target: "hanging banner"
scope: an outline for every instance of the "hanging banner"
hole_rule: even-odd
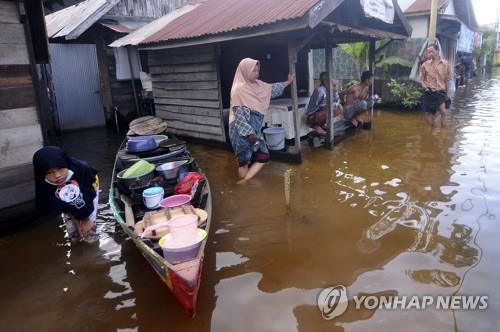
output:
[[[470,53],[476,48],[481,48],[482,42],[482,34],[473,31],[463,24],[462,23],[459,38],[457,44],[457,52]]]
[[[361,5],[364,11],[366,17],[369,17],[381,20],[386,23],[393,24],[394,20],[395,12],[394,6],[391,0],[361,0]]]

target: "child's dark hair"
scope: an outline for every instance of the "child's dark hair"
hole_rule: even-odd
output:
[[[323,71],[325,72],[321,72],[319,77],[320,79],[321,84],[323,84],[325,80],[326,81],[328,77],[328,76],[327,72]]]
[[[364,71],[361,76],[361,82],[363,82],[373,77],[373,75],[371,71]]]

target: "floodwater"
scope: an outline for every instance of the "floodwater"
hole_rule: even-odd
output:
[[[297,167],[273,161],[254,181],[242,186],[236,186],[236,167],[230,152],[194,145],[189,147],[209,176],[213,192],[214,211],[196,318],[186,320],[180,307],[133,245],[116,227],[105,198],[113,157],[120,140],[116,135],[96,130],[69,134],[64,137],[64,147],[74,156],[87,160],[101,170],[103,189],[99,224],[100,242],[91,245],[67,243],[59,220],[42,220],[0,239],[0,309],[0,326],[7,331],[334,331],[496,331],[500,325],[500,266],[497,261],[500,256],[500,116],[497,109],[500,104],[500,76],[495,76],[458,91],[448,128],[429,128],[419,112],[376,111],[373,130],[359,132],[341,142],[332,152],[321,149],[305,151],[303,164]],[[488,310],[481,310],[355,310],[352,295],[488,295]],[[321,289],[336,285],[346,285],[350,301],[347,312],[334,320],[324,320],[315,302]],[[283,173],[290,168],[294,170],[290,192],[290,211],[286,210]]]

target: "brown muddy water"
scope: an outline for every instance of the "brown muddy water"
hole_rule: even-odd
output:
[[[448,129],[430,129],[419,112],[376,111],[373,130],[359,132],[340,143],[333,152],[321,149],[305,151],[303,164],[296,167],[274,161],[254,180],[243,186],[236,186],[236,168],[231,152],[194,145],[189,147],[209,176],[213,192],[214,212],[198,304],[198,316],[192,320],[185,318],[180,307],[130,241],[123,236],[115,225],[105,198],[118,137],[102,131],[78,132],[64,136],[64,147],[74,156],[89,161],[100,170],[104,190],[99,223],[100,241],[92,245],[66,243],[59,220],[42,220],[0,239],[0,325],[4,331],[331,331],[498,331],[500,324],[500,240],[500,114],[500,77],[494,77],[458,91]],[[360,294],[393,295],[489,295],[488,309],[483,311],[447,310],[354,310],[351,305],[345,314],[331,321],[323,320],[315,302],[321,288],[345,284],[349,298]],[[291,210],[288,214],[284,202],[283,174],[289,167],[295,171],[291,186]]]

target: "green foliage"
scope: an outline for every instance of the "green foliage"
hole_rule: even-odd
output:
[[[494,52],[496,47],[496,32],[493,30],[490,30],[483,32],[482,44],[481,48],[477,48],[473,50],[473,57],[477,59],[478,57],[482,57],[480,58],[486,57],[487,61],[488,64],[491,65],[493,61]]]
[[[368,42],[358,42],[354,43],[344,44],[339,44],[339,47],[345,52],[356,60],[358,67],[360,73],[365,69],[368,62],[369,46]]]
[[[365,42],[355,42],[357,43],[341,44],[339,45],[345,52],[354,57],[358,59],[362,59],[368,51],[368,44]]]
[[[403,58],[398,56],[390,56],[384,58],[378,62],[376,64],[377,67],[381,67],[385,65],[391,66],[392,65],[398,65],[409,68],[412,68],[412,63],[406,59]]]
[[[391,92],[395,97],[400,99],[402,105],[406,108],[414,108],[420,103],[422,95],[422,91],[418,87],[411,83],[407,82],[398,81],[394,79],[390,79],[387,85]]]

